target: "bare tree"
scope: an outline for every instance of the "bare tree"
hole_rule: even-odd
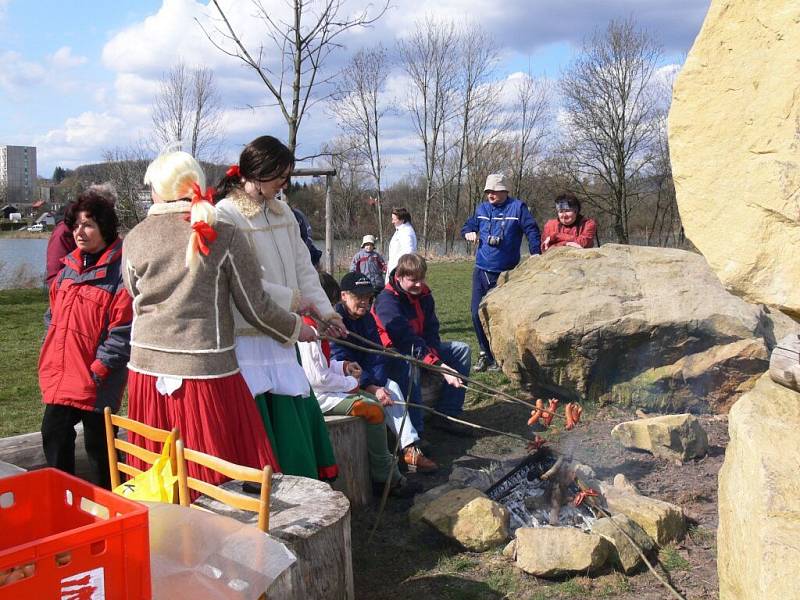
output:
[[[491,82],[499,56],[496,41],[487,33],[475,26],[462,31],[459,40],[458,67],[458,96],[459,137],[455,169],[454,196],[451,203],[443,200],[442,207],[444,253],[448,251],[448,232],[453,233],[452,223],[448,223],[448,215],[452,216],[453,221],[459,219],[463,186],[468,167],[472,165],[488,142],[499,137],[504,128],[497,120],[500,110],[499,97],[501,90],[497,83]]]
[[[399,51],[403,68],[411,82],[408,106],[414,126],[423,146],[424,156],[424,173],[426,188],[423,212],[422,239],[426,251],[429,243],[428,222],[431,201],[434,195],[434,179],[441,170],[446,154],[446,147],[443,151],[445,123],[452,117],[457,81],[454,59],[456,55],[458,39],[453,25],[437,23],[429,19],[418,25],[409,37],[399,42]]]
[[[385,86],[390,66],[386,49],[380,45],[375,48],[357,52],[343,71],[338,81],[334,98],[333,110],[343,131],[352,138],[355,151],[361,154],[375,183],[376,189],[374,200],[379,236],[379,248],[383,248],[384,235],[382,201],[382,174],[383,168],[381,152],[381,120],[391,108],[388,104],[382,101],[381,96]]]
[[[363,205],[365,186],[365,169],[363,153],[355,149],[357,145],[356,140],[345,136],[336,138],[330,143],[325,145],[322,149],[328,160],[331,168],[336,170],[332,189],[337,209],[332,216],[332,222],[335,236],[346,239],[351,238],[354,230],[359,224],[359,217]]]
[[[123,228],[130,229],[143,219],[146,215],[146,208],[149,204],[149,195],[143,183],[145,172],[152,156],[145,148],[142,143],[125,147],[108,149],[103,152],[103,158],[106,163],[108,179],[113,185],[117,192],[118,197],[116,205],[116,210]]]
[[[515,149],[511,171],[513,190],[522,198],[524,177],[533,171],[537,165],[537,159],[541,159],[548,132],[547,124],[551,121],[550,98],[551,92],[550,87],[545,80],[538,80],[533,77],[529,68],[527,73],[523,75],[516,93],[514,108],[512,112],[515,132],[512,139]]]
[[[658,120],[659,126],[655,145],[650,177],[655,188],[655,206],[651,209],[652,219],[646,233],[646,245],[656,244],[660,246],[681,246],[684,241],[684,234],[678,210],[669,152],[667,132],[667,112],[662,110]]]
[[[647,32],[639,30],[632,19],[611,22],[604,31],[598,31],[583,44],[582,52],[561,78],[560,85],[566,119],[565,142],[561,151],[574,186],[599,210],[611,216],[618,242],[628,243],[629,236],[628,219],[638,197],[637,178],[652,160],[651,148],[657,132],[656,105],[651,83],[661,52],[660,47]]]
[[[153,105],[151,117],[157,140],[163,146],[179,141],[190,142],[189,152],[194,156],[200,158],[214,159],[221,135],[221,102],[215,86],[213,72],[206,68],[189,69],[182,61],[176,65],[162,76],[158,95]]]
[[[263,42],[248,48],[242,40],[241,32],[237,31],[217,0],[211,0],[222,23],[212,33],[203,28],[210,42],[222,52],[238,59],[254,71],[278,106],[288,126],[288,146],[293,152],[297,145],[298,132],[306,110],[313,100],[312,92],[318,86],[331,80],[320,71],[332,51],[339,48],[338,38],[349,29],[368,26],[380,18],[388,7],[388,1],[371,14],[371,5],[353,16],[343,17],[344,0],[284,0],[292,14],[287,21],[280,20],[271,6],[267,7],[262,0],[251,0],[257,17],[263,24],[270,49],[266,49]],[[279,55],[279,65],[269,64],[268,58]]]

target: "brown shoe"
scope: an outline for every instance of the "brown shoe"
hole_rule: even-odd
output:
[[[430,473],[434,472],[438,469],[438,465],[433,461],[425,456],[416,445],[411,444],[403,450],[403,460],[407,467],[409,472]]]

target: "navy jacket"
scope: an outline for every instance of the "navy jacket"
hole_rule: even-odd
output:
[[[385,386],[387,381],[386,366],[386,357],[354,349],[337,344],[335,340],[331,340],[331,358],[342,361],[356,361],[362,368],[362,374],[359,381],[359,387],[363,388],[369,385],[375,385],[379,387]],[[345,306],[338,302],[333,308],[341,316],[347,330],[380,345],[381,341],[375,321],[371,313],[367,313],[357,320],[350,317]],[[346,341],[360,345],[360,341],[347,337]]]
[[[390,274],[388,283],[382,292],[378,294],[372,308],[372,313],[375,319],[381,341],[384,347],[391,347],[406,355],[412,355],[412,347],[414,357],[429,364],[440,364],[439,350],[440,346],[439,322],[435,312],[435,304],[430,289],[425,287],[420,295],[411,295],[402,290],[395,278],[395,269]]]
[[[315,245],[312,238],[312,230],[309,221],[303,212],[296,208],[291,208],[299,227],[301,238],[307,247],[308,248],[312,264],[317,267],[321,258],[323,253]]]
[[[526,236],[530,255],[540,254],[540,233],[538,225],[524,202],[509,196],[503,204],[493,205],[485,201],[478,205],[475,212],[466,222],[461,231],[462,236],[470,232],[479,233],[476,268],[492,272],[500,272],[512,269],[520,262],[520,250],[523,232]],[[500,237],[499,246],[490,246],[488,242],[490,236]]]

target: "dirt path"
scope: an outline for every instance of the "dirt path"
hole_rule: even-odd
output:
[[[410,528],[406,513],[412,502],[391,499],[371,544],[366,542],[376,518],[377,504],[353,514],[352,532],[356,599],[367,600],[406,598],[422,599],[476,599],[615,598],[625,600],[644,600],[670,598],[668,594],[647,570],[629,578],[613,572],[595,578],[579,577],[553,582],[525,575],[500,554],[500,549],[482,554],[463,551],[425,526]],[[699,419],[708,433],[711,450],[707,457],[680,465],[643,453],[625,450],[610,438],[611,429],[619,422],[635,418],[634,414],[607,408],[596,412],[576,430],[552,442],[555,448],[594,468],[599,478],[608,479],[622,471],[644,494],[682,506],[693,521],[689,536],[681,543],[662,549],[660,569],[688,599],[706,599],[718,597],[716,570],[717,474],[722,465],[727,438],[727,421],[725,417],[704,416]],[[431,429],[425,437],[433,444],[432,456],[443,466],[436,475],[409,475],[428,489],[446,481],[455,459],[467,455],[485,460],[504,453],[518,453],[521,449],[518,442],[498,436],[459,438]],[[526,412],[514,405],[490,403],[469,406],[466,418],[480,424],[524,434]]]

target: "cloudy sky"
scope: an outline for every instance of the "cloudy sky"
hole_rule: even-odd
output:
[[[264,86],[243,65],[212,47],[197,22],[213,26],[208,2],[189,0],[0,0],[0,144],[37,145],[40,176],[49,177],[56,165],[71,168],[84,163],[101,161],[104,150],[151,138],[150,111],[160,76],[178,61],[212,68],[222,95],[225,127],[224,159],[234,162],[242,145],[265,132],[286,139],[286,127],[277,108],[269,107]],[[613,18],[632,17],[658,39],[664,48],[663,65],[680,63],[700,29],[710,0],[445,0],[392,0],[393,6],[372,29],[352,31],[339,40],[345,47],[331,58],[330,69],[344,65],[352,52],[380,41],[389,46],[412,30],[417,22],[427,17],[476,23],[492,35],[501,51],[498,79],[511,81],[530,64],[535,76],[555,78],[570,61],[583,39]],[[316,104],[301,127],[298,155],[311,155],[337,134],[336,125],[323,103]],[[413,170],[417,148],[410,122],[400,117],[391,121],[390,167],[396,177]],[[255,16],[252,0],[219,0],[233,22],[252,45],[264,39],[264,26]],[[285,0],[263,0],[262,4],[274,15],[286,14]],[[390,78],[392,94],[402,95],[405,84],[399,71]],[[346,10],[364,9],[365,1],[344,0]]]

